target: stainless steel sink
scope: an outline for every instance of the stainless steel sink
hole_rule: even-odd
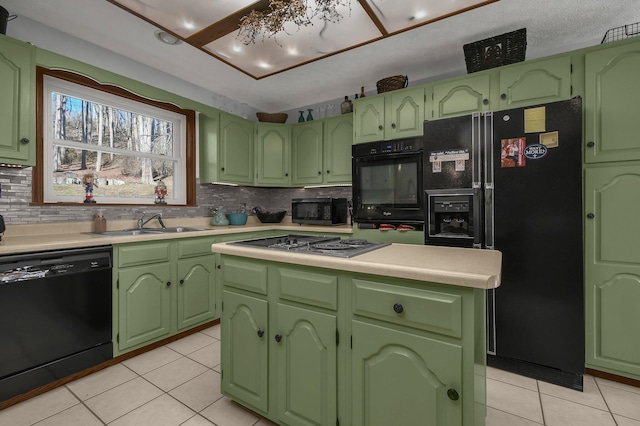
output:
[[[113,230],[102,233],[89,232],[88,234],[107,237],[122,236],[133,236],[142,235],[157,234],[174,233],[187,232],[202,231],[207,229],[202,228],[188,227],[169,227],[165,228],[138,228],[118,230]]]

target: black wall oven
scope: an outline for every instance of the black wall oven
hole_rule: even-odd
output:
[[[357,144],[352,147],[352,155],[353,215],[354,222],[380,222],[393,224],[397,223],[424,222],[423,207],[423,144],[422,138],[411,138],[392,141]]]

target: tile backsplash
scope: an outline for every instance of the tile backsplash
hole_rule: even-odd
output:
[[[155,205],[126,207],[127,206],[108,206],[97,204],[89,206],[83,204],[77,206],[30,206],[32,189],[32,168],[22,168],[0,167],[0,213],[7,223],[24,224],[50,222],[81,221],[92,221],[95,214],[95,208],[104,208],[107,219],[116,220],[129,220],[138,218],[143,211],[155,213],[162,212],[164,217],[171,218],[187,217],[191,218],[212,216],[212,209],[222,207],[224,212],[239,211],[244,202],[248,212],[255,206],[261,206],[271,211],[279,211],[286,210],[289,216],[291,212],[291,198],[342,197],[350,199],[352,195],[351,187],[328,187],[304,189],[300,188],[279,188],[239,187],[222,185],[198,184],[196,189],[197,207],[160,207]]]

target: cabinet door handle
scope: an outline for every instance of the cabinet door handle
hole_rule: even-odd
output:
[[[264,331],[260,329],[257,332],[258,337],[262,338],[264,334]]]
[[[318,175],[321,175],[323,173],[320,171],[318,171]]]
[[[217,269],[221,269],[221,265],[217,265],[216,267]]]
[[[275,338],[275,341],[279,343],[279,341],[280,343],[282,339],[282,335],[278,334],[276,334],[274,338]]]
[[[489,104],[489,100],[486,98],[482,100],[483,105],[487,105]]]
[[[457,391],[454,389],[448,389],[447,391],[447,395],[452,401],[456,401],[459,399],[459,395]]]
[[[170,287],[172,284],[169,280],[166,284],[167,287]]]
[[[379,130],[383,130],[383,126],[381,125],[379,125],[378,128]]]
[[[285,173],[285,177],[288,177],[288,173]]]
[[[184,285],[184,279],[180,279],[179,283],[182,285],[183,283]]]
[[[587,147],[591,148],[594,147],[595,143],[593,141],[589,141],[587,144]]]
[[[592,213],[588,213],[587,216],[587,218],[592,219],[596,216]]]
[[[403,312],[404,310],[403,304],[397,303],[393,305],[393,310],[397,313],[399,314]]]
[[[224,172],[225,170],[224,166],[223,168],[222,166],[221,171]]]
[[[28,138],[24,137],[26,138],[21,138],[20,141],[23,145],[29,144],[30,142],[29,138]]]
[[[326,173],[329,174],[330,174],[330,170],[327,170]]]
[[[394,130],[396,128],[396,124],[394,123],[392,123],[391,126]]]
[[[507,95],[503,93],[503,94],[500,95],[500,97],[503,101],[504,100],[507,98]]]

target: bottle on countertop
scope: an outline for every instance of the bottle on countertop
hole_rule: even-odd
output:
[[[364,98],[366,96],[364,92],[364,88],[363,86],[361,87],[360,98]]]
[[[353,110],[353,106],[352,101],[348,99],[348,96],[345,96],[345,98],[344,102],[341,103],[341,114],[347,114],[352,112]]]
[[[358,98],[358,94],[356,93],[354,97],[354,100],[357,100]]]
[[[104,211],[103,209],[99,209],[95,217],[94,222],[94,232],[97,233],[102,233],[106,232],[107,228],[107,223],[106,219],[104,215]]]

